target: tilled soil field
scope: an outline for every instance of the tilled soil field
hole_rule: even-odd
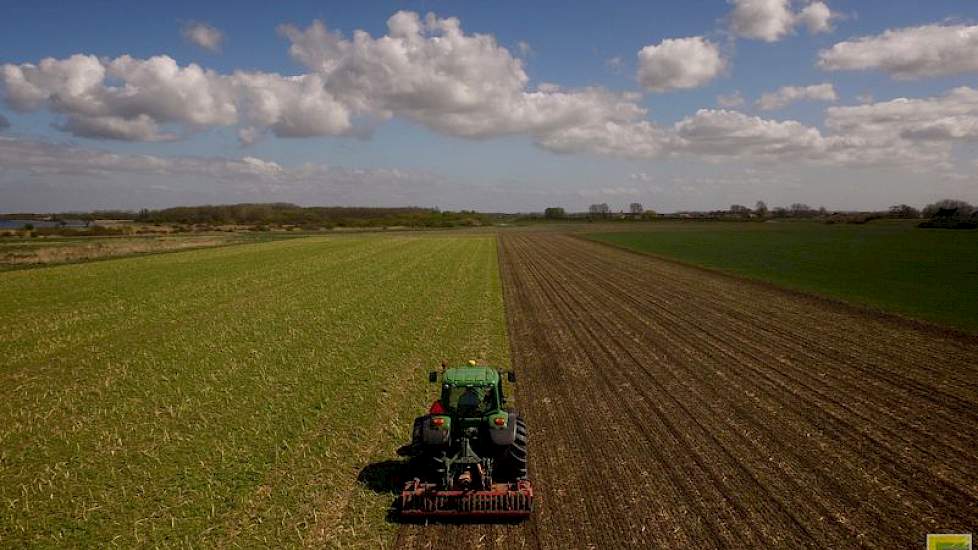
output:
[[[928,532],[977,530],[978,519],[978,342],[871,314],[560,234],[502,234],[500,253],[514,366],[520,377],[517,398],[531,429],[531,474],[539,497],[533,519],[521,525],[406,525],[399,530],[398,546],[425,548],[651,548],[922,548]]]

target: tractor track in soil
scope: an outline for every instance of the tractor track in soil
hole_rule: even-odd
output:
[[[900,548],[923,547],[926,533],[945,531],[975,532],[978,519],[978,343],[865,312],[564,235],[511,233],[500,235],[500,257],[519,407],[530,427],[530,473],[538,496],[533,518],[522,525],[404,525],[398,532],[397,546],[421,548],[646,548],[851,547]]]

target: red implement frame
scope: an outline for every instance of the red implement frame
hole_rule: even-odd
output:
[[[494,484],[492,490],[438,490],[435,483],[423,483],[416,479],[406,483],[400,499],[400,512],[402,516],[411,517],[455,518],[468,517],[487,517],[517,519],[529,517],[532,511],[533,491],[529,481],[523,480],[508,484]]]

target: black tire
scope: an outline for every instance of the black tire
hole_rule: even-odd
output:
[[[408,467],[411,477],[417,477],[427,482],[436,480],[437,476],[435,472],[437,465],[434,459],[435,450],[424,444],[424,439],[423,434],[425,422],[429,419],[430,415],[423,415],[415,418],[412,429],[412,445],[415,447],[416,451],[409,461]]]
[[[428,416],[419,416],[414,419],[412,430],[412,444],[417,445],[423,445],[422,436],[423,424],[427,417]]]
[[[524,419],[517,417],[514,442],[508,446],[498,459],[494,477],[500,481],[505,481],[526,479],[528,474],[528,431]]]

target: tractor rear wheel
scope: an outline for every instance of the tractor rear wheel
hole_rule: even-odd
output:
[[[499,460],[499,472],[504,479],[511,480],[527,479],[528,449],[528,431],[525,423],[522,418],[517,417],[516,422],[515,436],[513,443],[506,448]]]

